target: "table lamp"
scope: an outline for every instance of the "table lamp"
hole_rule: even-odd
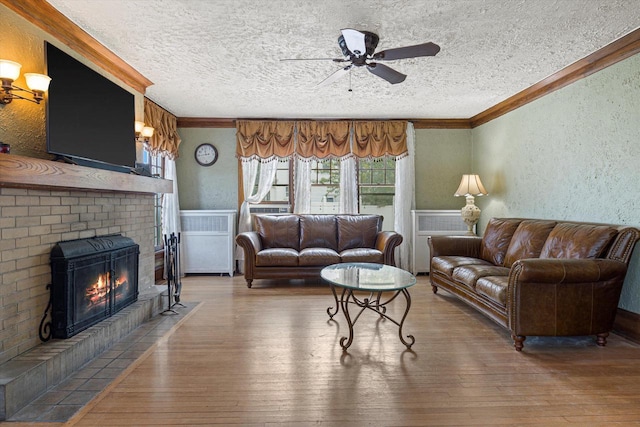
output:
[[[454,195],[455,196],[466,196],[466,205],[461,210],[461,216],[468,228],[468,234],[475,234],[473,228],[479,219],[481,211],[474,203],[474,196],[480,196],[488,194],[480,180],[479,175],[475,174],[463,174],[460,184]]]

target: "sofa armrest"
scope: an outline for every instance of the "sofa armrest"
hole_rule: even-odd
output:
[[[589,335],[607,333],[612,329],[627,268],[625,263],[619,261],[603,259],[524,259],[516,262],[511,268],[507,292],[507,307],[509,327],[514,337],[531,335],[550,336],[573,335]]]
[[[255,258],[255,255],[262,249],[262,245],[261,240],[258,233],[254,231],[247,232],[242,232],[236,236],[236,243],[244,249],[245,255],[245,260],[247,257],[251,257]]]
[[[254,271],[256,260],[256,256],[259,251],[262,250],[262,242],[258,233],[254,231],[250,231],[246,232],[242,232],[236,236],[236,243],[243,248],[244,254],[244,266],[243,273],[248,287],[251,287],[251,284],[254,277]]]
[[[467,257],[480,258],[482,237],[477,236],[430,236],[428,239],[431,257],[438,256],[463,256]]]
[[[401,244],[403,240],[403,236],[398,233],[393,231],[380,231],[377,235],[375,247],[383,253],[384,264],[395,266],[395,248]]]

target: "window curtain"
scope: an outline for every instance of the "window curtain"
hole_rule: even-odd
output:
[[[236,124],[236,133],[237,143],[236,154],[238,158],[245,159],[251,158],[266,159],[270,159],[274,157],[281,158],[291,157],[294,152],[294,121],[255,121],[239,120]]]
[[[243,180],[244,200],[241,206],[238,227],[238,233],[252,230],[251,218],[249,207],[250,203],[260,203],[269,191],[275,179],[278,164],[277,159],[260,159],[253,158],[242,162],[242,174]],[[240,260],[244,260],[244,253],[241,248],[237,248],[236,253],[236,259]],[[254,195],[253,191],[257,177],[258,179],[258,189]],[[258,174],[258,168],[260,173]]]
[[[164,173],[166,179],[172,180],[173,184],[173,193],[167,193],[162,196],[161,213],[162,218],[161,223],[162,234],[169,237],[173,232],[176,236],[181,233],[180,212],[178,190],[177,176],[175,160],[165,157]],[[184,257],[179,257],[180,265],[179,270],[184,277]],[[165,280],[167,272],[165,268],[164,275]]]
[[[406,131],[407,125],[407,121],[357,121],[353,123],[354,132],[353,153],[357,158],[369,158],[382,157],[386,155],[395,156],[402,156],[407,154],[407,135]]]
[[[407,150],[405,155],[396,156],[396,167],[395,172],[396,176],[395,185],[394,212],[394,230],[403,236],[403,242],[397,247],[395,256],[396,266],[408,271],[412,271],[411,261],[412,235],[411,210],[415,208],[415,134],[413,123],[408,123],[406,127],[406,146]]]
[[[296,156],[294,168],[294,213],[303,214],[311,213],[311,162],[305,159],[300,158]]]
[[[144,121],[146,125],[154,128],[154,134],[149,140],[147,150],[153,155],[161,155],[170,159],[176,159],[179,155],[179,147],[181,139],[177,131],[177,117],[146,98],[144,100]]]
[[[300,158],[313,159],[342,158],[350,153],[350,122],[346,121],[299,121],[297,124],[297,133],[298,139],[296,149],[296,153]]]
[[[356,172],[356,158],[350,155],[343,158],[340,163],[340,186],[339,209],[340,213],[349,214],[357,214],[359,210],[358,205],[358,190]]]

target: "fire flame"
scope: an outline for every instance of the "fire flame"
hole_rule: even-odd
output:
[[[89,308],[103,301],[112,291],[116,291],[120,287],[127,284],[128,281],[126,272],[120,275],[119,277],[114,280],[113,288],[109,286],[110,281],[110,273],[100,274],[94,284],[87,286],[85,293],[85,297],[88,301]]]

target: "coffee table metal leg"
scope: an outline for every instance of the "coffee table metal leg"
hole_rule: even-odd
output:
[[[406,341],[403,337],[402,330],[405,319],[407,317],[409,310],[411,306],[411,298],[409,293],[406,288],[401,290],[402,294],[405,296],[406,302],[406,307],[405,312],[400,322],[399,327],[399,336],[402,343],[409,349],[411,349],[411,346],[415,343],[415,339],[413,335],[407,335],[411,342]]]
[[[349,303],[349,299],[353,297],[353,293],[352,290],[348,290],[345,288],[342,293],[340,302],[341,302],[343,312],[347,321],[349,328],[349,337],[341,337],[340,344],[345,352],[351,344],[353,340],[353,323],[352,323],[348,308]],[[344,298],[346,293],[346,299]]]
[[[329,315],[330,319],[333,319],[333,317],[339,310],[339,303],[335,287],[332,283],[330,283],[330,287],[334,297],[335,303],[335,309],[334,311],[333,307],[328,307],[327,310],[327,314]],[[343,288],[343,295],[345,290]]]

